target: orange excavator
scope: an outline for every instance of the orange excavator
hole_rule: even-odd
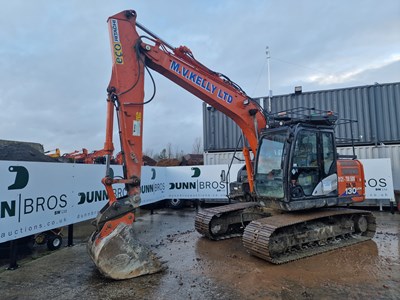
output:
[[[75,150],[75,151],[68,153],[63,154],[62,157],[65,160],[78,163],[85,163],[85,161],[87,158],[89,153],[87,149],[86,148],[82,148],[82,151]]]
[[[154,99],[154,94],[146,101],[144,93],[145,72],[151,69],[161,74],[234,120],[241,129],[245,140],[243,150],[251,201],[200,210],[195,219],[195,229],[204,236],[214,240],[243,236],[243,244],[250,253],[272,263],[279,264],[371,239],[376,229],[374,216],[370,212],[336,207],[364,200],[364,175],[362,166],[355,156],[341,157],[336,152],[334,128],[338,122],[336,116],[331,112],[300,108],[276,114],[269,114],[236,84],[223,74],[211,70],[198,61],[187,47],[174,47],[137,22],[137,13],[130,9],[108,18],[113,63],[111,79],[108,87],[106,139],[104,149],[106,156],[106,174],[103,181],[110,200],[99,213],[95,221],[96,230],[88,241],[89,254],[102,274],[113,279],[124,279],[157,272],[163,268],[158,258],[135,238],[134,232],[135,210],[140,204],[140,179],[142,160],[143,106]],[[113,178],[110,169],[111,156],[114,149],[112,137],[115,112],[119,129],[124,178]],[[113,184],[126,184],[127,196],[120,198],[115,197]],[[138,34],[138,28],[144,33]]]
[[[103,159],[105,155],[109,153],[109,152],[102,149],[103,150],[96,150],[89,153],[89,152],[86,148],[82,148],[82,151],[80,151],[76,150],[70,153],[66,153],[61,156],[64,160],[76,163],[91,164],[97,163],[102,164],[104,159]]]
[[[94,163],[103,164],[104,162],[104,156],[109,153],[102,149],[103,150],[95,150],[87,154],[87,156],[84,161],[84,163],[89,164],[96,164]]]

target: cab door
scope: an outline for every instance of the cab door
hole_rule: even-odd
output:
[[[322,131],[310,128],[302,128],[297,131],[295,140],[292,147],[292,151],[289,173],[290,180],[289,185],[291,200],[298,200],[306,198],[329,196],[337,196],[336,156],[335,151],[334,136],[332,131]]]

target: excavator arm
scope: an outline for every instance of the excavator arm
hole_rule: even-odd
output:
[[[103,181],[110,201],[100,212],[95,221],[96,230],[88,242],[89,253],[100,271],[106,276],[116,279],[129,278],[160,271],[161,265],[151,252],[136,241],[131,226],[134,221],[133,210],[140,205],[140,176],[142,164],[143,108],[150,100],[145,101],[144,88],[145,72],[149,68],[161,74],[234,120],[241,129],[253,154],[257,153],[259,132],[266,126],[266,118],[261,107],[253,100],[236,84],[223,74],[212,71],[196,60],[190,50],[183,46],[175,48],[141,25],[136,20],[136,11],[130,10],[116,14],[108,19],[112,56],[112,76],[108,87],[107,108],[106,138],[104,149],[106,156],[107,171]],[[110,169],[111,157],[114,149],[113,140],[114,115],[116,115],[119,131],[124,175],[122,179],[113,178]],[[250,187],[253,191],[253,175],[250,152],[244,141],[244,152]],[[127,196],[117,200],[113,189],[113,184],[122,184],[126,186]],[[137,28],[141,29],[147,36],[138,35]]]
[[[213,107],[220,111],[232,119],[241,129],[254,155],[257,151],[258,145],[258,136],[260,132],[266,125],[266,119],[262,109],[256,102],[246,95],[244,91],[227,77],[219,73],[212,71],[197,61],[190,50],[186,47],[182,46],[174,49],[169,49],[161,39],[154,37],[153,41],[156,45],[152,46],[141,42],[141,48],[146,58],[146,65],[160,73]],[[253,173],[250,154],[245,141],[243,149],[249,181],[251,191],[253,191]]]
[[[136,21],[136,13],[132,11],[125,11],[109,18],[108,22],[109,26],[113,61],[113,70],[111,79],[108,89],[108,117],[105,149],[112,153],[113,147],[112,139],[113,117],[113,108],[117,109],[117,114],[120,131],[121,143],[127,180],[139,180],[142,163],[142,141],[145,68],[149,67],[161,74],[234,120],[243,131],[252,152],[256,153],[258,145],[258,134],[266,125],[266,119],[261,107],[253,100],[237,85],[222,74],[212,71],[197,61],[190,50],[183,46],[174,48]],[[253,189],[252,168],[248,149],[245,147],[247,171],[249,169],[249,180],[251,189]],[[137,28],[141,29],[150,36],[139,36]],[[132,188],[128,190],[128,194],[137,192]]]

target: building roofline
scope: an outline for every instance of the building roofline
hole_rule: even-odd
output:
[[[400,84],[400,82],[394,82],[390,83],[378,83],[367,85],[354,86],[350,87],[340,88],[335,88],[322,90],[318,90],[312,91],[302,92],[299,94],[298,95],[306,94],[310,94],[317,93],[333,91],[344,90],[360,88],[366,88],[378,86],[383,86]],[[281,97],[292,96],[296,94],[294,93],[289,93],[287,94],[275,95],[270,99],[272,99],[275,97]],[[267,99],[270,97],[268,96],[263,96],[259,97],[255,97],[252,99]]]

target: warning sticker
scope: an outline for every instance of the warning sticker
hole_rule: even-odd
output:
[[[133,122],[133,136],[140,136],[141,126],[141,121],[135,120]]]

